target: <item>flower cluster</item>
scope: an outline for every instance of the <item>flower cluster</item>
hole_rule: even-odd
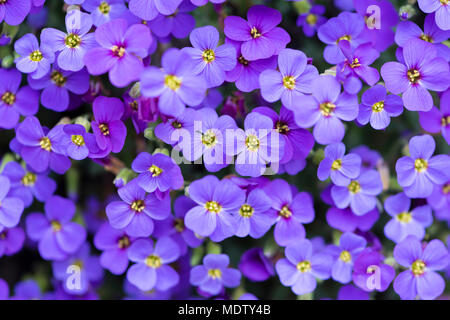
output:
[[[450,238],[445,239],[450,223],[450,2],[441,0],[396,1],[380,0],[312,1],[266,1],[262,4],[229,0],[64,0],[57,7],[44,0],[0,0],[0,141],[3,152],[0,167],[0,266],[10,265],[23,271],[20,250],[38,265],[16,284],[0,271],[0,299],[273,299],[278,298],[321,299],[433,299],[450,296],[443,277],[450,278]],[[253,290],[252,282],[267,282],[278,289],[271,292]]]

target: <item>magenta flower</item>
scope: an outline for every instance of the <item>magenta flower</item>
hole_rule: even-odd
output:
[[[413,300],[418,296],[422,299],[427,300],[431,300],[440,296],[443,292],[445,288],[445,281],[436,271],[442,270],[446,268],[450,261],[450,256],[448,250],[442,242],[436,239],[431,241],[423,247],[420,241],[414,236],[410,236],[394,247],[394,258],[400,265],[409,269],[400,273],[396,278],[393,285],[396,293],[400,295],[401,299],[408,300]]]
[[[144,67],[142,61],[147,55],[152,39],[149,29],[145,25],[136,24],[129,27],[126,20],[122,19],[115,19],[98,27],[95,32],[95,38],[100,46],[92,49],[85,54],[84,58],[84,62],[90,74],[95,75],[100,75],[108,72],[111,83],[115,86],[120,87],[124,87],[133,81],[138,80]]]
[[[306,93],[311,93],[311,81],[318,76],[318,71],[314,66],[307,64],[307,57],[303,52],[291,49],[282,49],[278,56],[278,67],[279,71],[269,69],[264,71],[260,74],[259,79],[261,89],[261,93],[264,99],[269,102],[275,102],[281,99],[282,104],[287,108],[291,110],[295,109],[298,100]]]
[[[239,16],[228,16],[224,22],[225,26],[224,31],[225,35],[232,40],[242,42],[241,47],[242,54],[245,59],[251,61],[269,58],[279,53],[291,40],[289,34],[283,29],[276,26],[282,21],[281,13],[274,9],[261,5],[255,5],[249,9],[247,14],[248,22]]]
[[[429,111],[433,105],[433,98],[428,90],[439,91],[444,91],[450,86],[450,73],[448,64],[446,60],[438,56],[436,48],[427,42],[416,39],[411,39],[404,46],[403,51],[404,63],[394,62],[389,62],[383,65],[381,69],[381,74],[386,84],[386,88],[394,94],[402,94],[403,102],[407,109],[413,111]]]
[[[409,143],[409,148],[410,156],[405,156],[399,159],[396,164],[397,179],[400,186],[402,186],[406,195],[411,198],[423,198],[428,197],[432,193],[434,185],[444,184],[449,178],[448,165],[450,161],[450,157],[444,154],[433,156],[435,149],[435,141],[431,136],[427,135],[412,137]]]

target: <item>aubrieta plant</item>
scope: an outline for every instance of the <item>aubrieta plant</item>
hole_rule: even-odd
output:
[[[450,0],[123,0],[0,0],[0,299],[206,299],[229,300],[284,299],[313,300],[450,299],[450,67]]]

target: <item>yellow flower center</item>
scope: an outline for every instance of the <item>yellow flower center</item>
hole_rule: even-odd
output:
[[[72,142],[76,145],[79,146],[83,146],[85,143],[84,139],[82,135],[72,135],[71,138]]]
[[[357,194],[356,193],[360,192],[361,188],[361,187],[358,181],[354,180],[353,181],[352,180],[348,186],[348,190],[353,194]]]
[[[339,170],[342,166],[342,161],[341,159],[337,159],[333,161],[331,168],[333,170]]]
[[[54,220],[52,221],[51,222],[51,227],[54,233],[55,232],[59,232],[62,228],[62,226],[58,221]]]
[[[99,10],[102,14],[106,15],[110,12],[111,8],[109,4],[107,2],[103,1],[102,1],[98,9],[99,9]]]
[[[107,124],[103,123],[101,123],[100,125],[99,123],[99,128],[101,132],[104,136],[108,136],[110,134],[109,127]]]
[[[286,89],[293,90],[295,88],[296,82],[295,78],[292,76],[285,76],[283,79],[283,84]]]
[[[184,220],[179,218],[175,218],[177,219],[174,219],[174,227],[176,231],[181,233],[182,232],[185,230]]]
[[[131,205],[131,209],[135,211],[136,212],[142,212],[145,208],[145,204],[143,200],[135,200],[137,201],[133,201]]]
[[[162,261],[160,257],[156,255],[152,254],[153,255],[148,256],[145,261],[146,265],[151,268],[158,268],[162,266]]]
[[[260,33],[256,27],[254,27],[250,30],[252,31],[250,32],[252,37],[255,39],[261,37],[262,34]]]
[[[336,107],[336,105],[330,102],[324,102],[326,103],[321,103],[319,107],[320,111],[321,112],[323,116],[328,117],[332,114],[333,111]]]
[[[421,77],[421,75],[419,71],[415,69],[411,69],[407,71],[407,76],[410,82],[410,83],[414,84],[418,83]]]
[[[427,161],[421,158],[419,158],[415,160],[414,165],[415,169],[417,172],[421,172],[425,171],[428,167],[428,165]]]
[[[166,75],[165,78],[164,82],[166,87],[170,88],[171,90],[176,91],[180,88],[182,83],[181,79],[174,75]]]
[[[307,18],[306,16],[306,21],[310,26],[311,24],[311,26],[316,24],[318,20],[318,19],[317,15],[313,14],[308,14]]]
[[[243,217],[248,218],[252,216],[254,212],[254,208],[247,204],[243,204],[245,205],[242,205],[239,211],[239,214]]]
[[[183,126],[182,125],[181,123],[177,121],[173,121],[172,123],[172,127],[175,129],[179,129]]]
[[[303,273],[307,272],[311,270],[311,265],[310,261],[305,260],[300,262],[299,262],[296,267],[298,271],[302,272]]]
[[[76,34],[72,33],[67,36],[66,35],[65,42],[66,46],[70,48],[74,48],[78,47],[81,43],[81,37]]]
[[[123,236],[123,237],[119,239],[118,244],[119,249],[125,249],[129,247],[131,243],[129,237],[127,236]]]
[[[414,261],[411,267],[413,275],[416,276],[420,276],[424,274],[425,272],[426,265],[422,260],[418,259],[419,260]]]
[[[124,46],[120,46],[114,45],[111,49],[112,52],[114,56],[119,57],[117,58],[122,58],[124,56],[125,52],[125,48]]]
[[[248,59],[247,61],[242,55],[238,58],[238,62],[242,64],[243,66],[247,66],[249,63]]]
[[[47,137],[43,137],[42,139],[41,137],[40,143],[40,147],[45,150],[49,152],[51,151],[51,147],[52,145],[50,139]]]
[[[351,62],[350,67],[352,68],[356,68],[361,66],[361,64],[358,58],[353,58],[355,59]]]
[[[248,150],[252,151],[256,151],[258,150],[260,146],[260,142],[258,138],[254,135],[248,135],[245,141],[245,144]]]
[[[149,170],[152,174],[152,177],[157,177],[162,174],[163,171],[164,170],[155,165],[152,165],[149,169]]]
[[[444,194],[449,194],[450,192],[450,183],[448,183],[444,185],[443,184],[442,191]]]
[[[440,3],[443,5],[448,5],[450,0],[440,0]]]
[[[32,52],[31,53],[29,57],[31,61],[38,62],[42,60],[43,59],[43,55],[41,51],[40,50],[36,50]]]
[[[77,260],[73,262],[72,265],[76,266],[80,269],[83,269],[83,266],[84,264],[82,260]]]
[[[222,273],[220,269],[209,269],[208,272],[208,276],[213,279],[220,279],[222,275]]]
[[[384,108],[384,101],[380,101],[372,105],[372,111],[376,113],[381,112]]]
[[[283,217],[286,218],[290,218],[292,215],[292,213],[287,205],[286,205],[282,207],[278,214]]]
[[[215,52],[211,49],[206,49],[208,50],[204,50],[202,54],[202,58],[206,63],[210,63],[214,61],[215,59]]]
[[[443,116],[441,119],[441,125],[444,127],[448,125],[450,125],[450,115],[446,115],[448,116]]]
[[[216,134],[210,129],[203,134],[201,139],[203,144],[207,147],[210,148],[214,147],[217,143]]]
[[[24,186],[33,186],[35,183],[37,179],[37,177],[34,173],[28,172],[22,177],[21,182]]]
[[[343,250],[340,254],[339,259],[346,263],[351,261],[351,255],[349,251],[345,250]]]
[[[430,35],[422,34],[420,37],[421,40],[431,43],[433,43],[433,39]]]
[[[402,223],[408,223],[412,220],[412,216],[410,212],[403,212],[399,214],[396,217],[397,220]]]
[[[7,91],[2,95],[1,99],[6,105],[10,106],[14,104],[16,100],[16,96],[11,92]]]
[[[287,124],[286,124],[282,122],[278,121],[276,124],[275,129],[276,127],[276,131],[282,134],[285,134],[290,131],[290,129]]]
[[[222,207],[218,202],[214,201],[209,201],[205,203],[205,207],[207,211],[211,213],[215,213],[217,214],[221,212]]]
[[[345,40],[350,41],[351,39],[351,35],[345,35],[341,37],[336,41],[337,45],[340,41]]]
[[[64,86],[66,82],[66,78],[63,76],[61,72],[57,71],[53,71],[51,75],[51,79],[55,84],[56,85],[60,87]]]

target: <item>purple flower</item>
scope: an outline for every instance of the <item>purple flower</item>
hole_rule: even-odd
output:
[[[358,116],[358,100],[356,95],[352,95],[345,93],[340,94],[341,86],[334,76],[325,75],[316,78],[312,83],[312,96],[303,96],[298,102],[298,106],[294,111],[296,123],[303,128],[308,128],[314,126],[313,134],[316,141],[321,144],[327,144],[340,142],[343,138],[345,133],[345,128],[341,121],[352,121]]]
[[[346,285],[342,287],[341,287],[338,293],[337,300],[370,300],[370,297],[368,293],[352,285]]]
[[[189,137],[184,134],[182,135],[183,141],[179,145],[183,151],[183,154],[187,160],[192,161],[197,160],[203,156],[203,162],[206,169],[210,172],[216,172],[227,166],[231,161],[230,157],[227,158],[225,151],[226,146],[227,130],[234,132],[237,128],[236,124],[233,118],[227,115],[225,115],[218,117],[215,110],[209,108],[205,108],[198,111],[199,121],[200,126],[194,124],[194,131],[189,133],[193,135]]]
[[[332,259],[330,255],[322,253],[313,252],[313,247],[311,243],[308,239],[303,239],[292,244],[285,249],[285,258],[278,260],[275,267],[281,282],[284,286],[291,287],[292,291],[297,295],[301,295],[312,292],[315,290],[317,284],[316,282],[316,278],[323,280],[330,278]]]
[[[335,245],[331,245],[327,248],[327,252],[333,257],[334,261],[332,265],[331,273],[331,277],[336,281],[343,283],[349,283],[352,279],[352,271],[354,263],[358,256],[363,250],[366,247],[367,241],[362,237],[349,232],[346,232],[340,237],[339,242],[339,246]]]
[[[404,46],[403,51],[404,63],[394,62],[389,62],[383,65],[381,69],[381,74],[386,84],[386,88],[394,94],[402,94],[403,102],[407,109],[413,111],[429,111],[433,105],[433,98],[428,90],[439,91],[444,91],[450,86],[450,73],[447,61],[437,55],[437,49],[432,45],[424,41],[416,39],[411,39]]]
[[[280,136],[284,141],[284,155],[280,162],[282,164],[286,164],[298,161],[303,161],[308,156],[314,145],[314,139],[311,133],[303,128],[299,128],[295,121],[293,112],[282,106],[279,115],[272,109],[268,107],[259,107],[252,109],[252,112],[258,112],[272,119],[274,126],[273,128],[280,134]]]
[[[448,179],[448,165],[450,161],[450,156],[443,154],[432,157],[435,150],[435,141],[431,136],[427,135],[412,137],[409,143],[409,150],[410,156],[405,156],[399,159],[396,164],[397,179],[400,186],[402,186],[406,195],[411,198],[424,198],[429,196],[433,190],[433,186],[445,183]]]
[[[0,300],[8,300],[9,296],[9,287],[6,281],[0,278]]]
[[[398,25],[395,36],[395,42],[401,47],[405,46],[409,40],[416,38],[433,44],[436,48],[440,57],[450,61],[449,52],[449,48],[441,42],[446,41],[450,36],[450,30],[445,31],[440,29],[435,22],[434,14],[430,14],[425,17],[425,20],[423,30],[418,26],[414,23],[410,21],[403,21]],[[401,59],[403,56],[402,51],[400,55]]]
[[[0,232],[0,258],[4,255],[9,256],[13,255],[21,250],[24,244],[25,240],[25,233],[22,228],[18,227],[12,228],[6,228],[0,227],[1,231]]]
[[[124,111],[124,106],[121,100],[117,98],[110,98],[101,96],[94,99],[93,108],[94,119],[91,123],[92,128],[98,147],[102,150],[108,150],[108,154],[111,150],[115,154],[121,151],[125,142],[126,134],[126,125],[121,121]]]
[[[226,151],[228,155],[237,154],[235,168],[238,174],[244,176],[259,177],[265,172],[267,163],[279,163],[284,154],[284,140],[274,128],[274,124],[271,118],[259,113],[251,113],[245,118],[244,125],[245,131],[241,129],[237,129],[235,133],[235,142],[232,149],[228,144]]]
[[[72,10],[67,13],[65,20],[67,33],[61,31],[53,28],[46,28],[42,30],[41,37],[42,45],[52,49],[57,55],[57,64],[61,69],[74,72],[79,71],[85,66],[83,59],[86,53],[97,45],[93,33],[88,33],[92,26],[92,19],[90,15],[76,10]]]
[[[422,299],[429,300],[435,299],[443,293],[445,286],[444,280],[436,271],[445,269],[449,263],[450,257],[448,250],[442,242],[436,239],[429,242],[424,248],[419,240],[413,236],[409,236],[394,248],[394,258],[400,265],[409,269],[400,273],[396,278],[393,285],[396,293],[404,300],[411,300],[415,299],[417,295]]]
[[[175,190],[179,189],[183,186],[184,180],[179,167],[170,157],[160,153],[155,153],[153,156],[146,152],[141,152],[135,159],[132,164],[132,169],[140,175],[136,179],[140,187],[149,193],[154,191],[165,192],[169,190]]]
[[[291,40],[289,34],[283,29],[276,26],[282,21],[282,14],[275,9],[260,5],[254,5],[248,11],[247,16],[248,22],[239,16],[230,16],[225,18],[224,25],[225,23],[224,31],[225,35],[232,40],[242,42],[241,47],[242,54],[245,59],[251,61],[268,58],[279,53]]]
[[[100,263],[102,267],[108,270],[115,275],[120,275],[124,273],[128,266],[129,262],[127,253],[128,249],[134,240],[134,238],[130,237],[122,230],[118,230],[111,227],[109,223],[103,223],[95,235],[94,240],[94,244],[96,248],[103,251],[100,257]]]
[[[342,12],[336,17],[330,19],[318,29],[318,38],[327,45],[324,51],[324,57],[327,62],[331,64],[338,64],[344,61],[346,58],[339,47],[340,40],[346,40],[350,42],[352,48],[356,47],[363,42],[361,36],[365,26],[364,20],[358,13]]]
[[[362,160],[361,167],[361,171],[366,171],[372,169],[376,169],[383,161],[383,160],[380,154],[376,151],[371,149],[364,145],[362,145],[352,149],[351,152],[356,154],[360,156]]]
[[[93,48],[84,55],[84,62],[90,74],[95,75],[100,75],[109,72],[109,78],[112,84],[117,87],[124,87],[133,81],[138,80],[144,68],[142,59],[148,55],[148,50],[152,41],[150,32],[147,26],[139,24],[135,24],[129,27],[126,20],[122,19],[115,19],[98,27],[95,32],[95,38],[100,47]]]
[[[447,90],[442,94],[441,99],[440,109],[433,106],[431,110],[427,112],[419,112],[419,121],[423,129],[431,133],[437,133],[441,132],[443,137],[447,142],[447,144],[450,144],[450,90]]]
[[[129,10],[134,14],[144,20],[153,20],[159,13],[165,15],[173,15],[183,0],[129,0]]]
[[[128,251],[128,256],[131,261],[137,263],[130,267],[127,273],[127,280],[143,291],[149,291],[155,288],[160,291],[165,291],[177,285],[180,279],[179,275],[173,268],[167,265],[179,259],[179,249],[177,243],[167,236],[159,239],[155,244],[149,239],[140,239],[134,242],[130,247]]]
[[[363,290],[369,292],[376,290],[380,292],[386,291],[395,276],[395,269],[391,266],[383,263],[385,258],[382,254],[370,248],[365,248],[359,255],[354,264],[352,277],[354,284]]]
[[[86,129],[82,125],[76,124],[69,124],[65,125],[64,124],[63,133],[60,138],[61,147],[65,152],[66,155],[75,160],[81,160],[86,158],[89,154],[89,150],[85,142],[86,136],[87,136]]]
[[[446,0],[418,0],[418,4],[421,10],[426,13],[431,13],[435,12],[435,21],[438,27],[443,30],[450,30],[450,24],[449,20],[450,12],[450,7]]]
[[[385,226],[384,230],[386,237],[397,243],[401,242],[410,235],[414,235],[420,240],[424,238],[425,234],[425,228],[430,226],[432,224],[433,220],[430,206],[426,205],[417,207],[411,210],[410,211],[411,200],[403,193],[396,194],[398,195],[391,196],[386,199],[384,204],[386,212],[393,218]]]
[[[350,41],[344,40],[339,42],[339,46],[346,59],[337,66],[337,79],[343,83],[345,91],[351,94],[356,94],[361,90],[362,86],[360,79],[364,80],[369,86],[373,86],[380,78],[378,70],[369,66],[378,58],[380,54],[376,49],[372,48],[371,44],[367,43],[360,45],[355,48],[351,48]]]
[[[181,139],[187,131],[192,137],[194,134],[194,121],[200,121],[200,117],[197,111],[192,109],[185,109],[178,117],[170,118],[156,126],[154,132],[157,138],[168,144],[172,145],[176,149],[180,149],[184,145],[191,147],[191,144],[184,144],[180,142],[184,141]]]
[[[203,6],[210,2],[214,4],[220,4],[225,2],[227,0],[190,0],[194,5],[199,6]]]
[[[91,17],[94,25],[98,27],[99,26],[112,20],[120,17],[127,8],[126,7],[123,0],[86,0],[82,5],[83,9],[91,13]]]
[[[0,77],[2,81],[0,85],[0,128],[9,129],[15,128],[19,121],[20,116],[30,116],[37,113],[39,106],[39,93],[28,86],[24,86],[20,89],[21,77],[21,73],[15,69],[0,69]]]
[[[370,121],[372,127],[377,130],[381,130],[387,128],[390,123],[390,118],[399,116],[403,111],[403,106],[402,99],[396,95],[387,95],[387,90],[383,85],[377,84],[363,93],[362,98],[362,102],[359,108],[359,112],[357,120],[360,124],[365,125]]]
[[[298,18],[296,24],[298,26],[303,28],[303,33],[308,37],[312,37],[316,34],[316,30],[327,21],[323,15],[326,9],[324,5],[313,5],[309,11],[309,12],[301,14]]]
[[[278,67],[279,71],[269,69],[264,71],[260,74],[259,79],[261,89],[261,93],[264,99],[269,102],[275,102],[281,99],[282,104],[287,108],[291,110],[295,109],[298,100],[306,93],[311,93],[311,81],[318,76],[318,71],[314,66],[307,64],[307,57],[303,52],[291,49],[282,49],[278,56]]]
[[[432,207],[435,212],[436,218],[443,220],[447,220],[450,226],[450,177],[445,184],[439,185],[435,185],[432,193],[427,199],[428,204]]]
[[[9,0],[7,1],[2,1],[0,4],[0,23],[4,20],[6,24],[15,26],[21,24],[30,11],[31,7],[31,0]]]
[[[207,176],[191,183],[189,187],[189,197],[198,204],[187,212],[184,220],[186,227],[203,237],[209,236],[214,242],[219,242],[235,233],[237,226],[235,214],[244,203],[245,199],[245,192],[238,187],[230,180],[224,180],[220,181],[216,176]]]
[[[146,69],[142,75],[141,80],[141,90],[143,95],[149,97],[159,97],[158,107],[161,113],[175,117],[180,115],[185,109],[185,105],[192,106],[199,105],[205,97],[206,89],[206,85],[202,76],[196,75],[196,65],[194,60],[186,53],[175,48],[171,48],[164,53],[161,61],[162,69],[152,66]]]
[[[35,35],[28,33],[16,41],[14,45],[15,50],[19,56],[15,61],[17,69],[23,73],[27,73],[34,79],[42,78],[50,70],[51,64],[55,61],[55,56],[51,48],[43,43],[40,47]]]
[[[272,225],[272,222],[268,214],[268,210],[272,207],[269,199],[264,191],[260,189],[256,189],[249,192],[245,202],[239,209],[237,217],[237,227],[235,231],[236,236],[241,237],[245,237],[249,235],[253,238],[260,238],[269,230]]]
[[[41,289],[36,281],[29,279],[31,280],[26,280],[18,283],[14,288],[15,295],[10,299],[12,300],[40,300],[42,297]]]
[[[183,49],[183,51],[189,54],[195,62],[196,66],[194,72],[203,76],[205,79],[208,88],[220,86],[225,81],[225,72],[233,69],[236,65],[236,49],[230,44],[225,44],[218,47],[219,39],[219,32],[212,26],[204,26],[206,27],[197,28],[192,31],[190,35],[190,41],[194,48],[188,47]]]
[[[275,55],[270,57],[266,59],[262,59],[251,61],[244,58],[241,52],[241,47],[240,43],[236,41],[230,40],[226,38],[225,42],[231,44],[235,47],[238,59],[235,68],[230,71],[226,72],[226,81],[230,82],[234,82],[237,88],[241,91],[246,92],[250,92],[254,90],[259,88],[259,77],[262,72],[268,69],[276,69],[277,65],[277,58]]]
[[[294,189],[285,181],[280,179],[275,179],[263,189],[272,203],[272,208],[268,211],[271,222],[276,223],[274,233],[275,241],[281,246],[287,246],[302,240],[305,236],[305,231],[303,224],[312,222],[314,218],[313,198],[308,193],[304,192],[299,193]]]
[[[59,112],[67,110],[70,100],[69,93],[73,93],[79,95],[85,94],[89,89],[89,73],[84,69],[77,72],[65,71],[55,67],[42,77],[38,79],[33,79],[32,77],[28,77],[28,82],[31,87],[36,90],[44,89],[41,94],[40,100],[43,106],[51,110]]]
[[[203,265],[199,265],[192,268],[190,272],[190,283],[195,286],[198,286],[200,290],[212,295],[216,295],[220,293],[224,287],[231,288],[239,286],[241,278],[241,274],[238,269],[229,268],[229,257],[225,254],[208,254],[203,259]]]
[[[27,234],[31,240],[39,242],[38,249],[41,256],[46,260],[55,260],[59,261],[67,259],[69,255],[74,254],[81,246],[84,242],[87,234],[85,229],[77,223],[71,221],[75,214],[76,208],[74,203],[68,199],[63,198],[59,196],[51,196],[45,203],[45,215],[41,213],[32,213],[28,215],[25,222]]]
[[[333,207],[327,210],[326,216],[326,220],[329,226],[343,232],[354,232],[357,230],[365,231],[369,231],[372,227],[377,221],[380,215],[378,209],[376,208],[370,211],[362,216],[355,215],[350,208],[342,209]]]
[[[103,270],[100,264],[98,256],[90,256],[90,248],[88,244],[84,243],[79,250],[68,258],[62,261],[54,261],[52,264],[54,277],[58,280],[62,281],[64,291],[70,294],[81,295],[86,294],[91,284],[101,281],[103,274]],[[74,283],[73,276],[73,272],[79,272],[80,277],[79,279],[79,283]]]
[[[134,237],[147,237],[152,234],[154,227],[153,219],[160,220],[167,218],[170,213],[170,199],[167,195],[162,199],[158,199],[154,193],[148,194],[139,186],[137,180],[134,179],[118,190],[118,194],[122,201],[114,201],[108,204],[106,211],[111,226],[117,229],[124,229],[127,234]]]
[[[343,209],[349,206],[356,215],[361,216],[375,208],[377,200],[376,196],[381,193],[383,188],[380,174],[374,170],[369,170],[361,173],[356,179],[352,179],[347,186],[340,186],[336,185],[332,187],[331,192],[332,197],[338,208]]]
[[[193,16],[188,13],[193,11],[196,7],[187,0],[183,0],[183,1],[174,13],[170,15],[166,15],[160,14],[155,18],[148,22],[148,24],[153,34],[160,38],[165,38],[171,35],[175,38],[180,39],[186,38],[195,26],[195,20]]]
[[[239,264],[239,268],[244,276],[251,280],[256,282],[263,281],[268,279],[275,274],[274,269],[272,262],[265,256],[263,250],[260,248],[253,248],[248,250],[242,254],[241,259]]]
[[[33,197],[42,202],[44,202],[53,194],[56,189],[56,185],[55,181],[48,177],[47,174],[40,174],[24,169],[19,163],[12,161],[5,164],[2,174],[10,179],[11,188],[8,194],[21,199],[26,207],[29,207],[33,201]]]
[[[49,168],[57,173],[62,174],[66,172],[70,168],[71,164],[70,160],[65,156],[58,142],[63,126],[55,126],[52,130],[48,131],[41,126],[38,119],[34,115],[26,118],[16,129],[16,135],[17,139],[22,145],[20,152],[21,156],[32,169],[39,173],[46,171]]]
[[[319,180],[324,181],[330,177],[333,183],[339,186],[347,186],[351,180],[356,178],[360,175],[361,159],[358,155],[351,153],[345,156],[345,145],[342,143],[328,145],[325,149],[325,158],[320,162],[317,173]]]

